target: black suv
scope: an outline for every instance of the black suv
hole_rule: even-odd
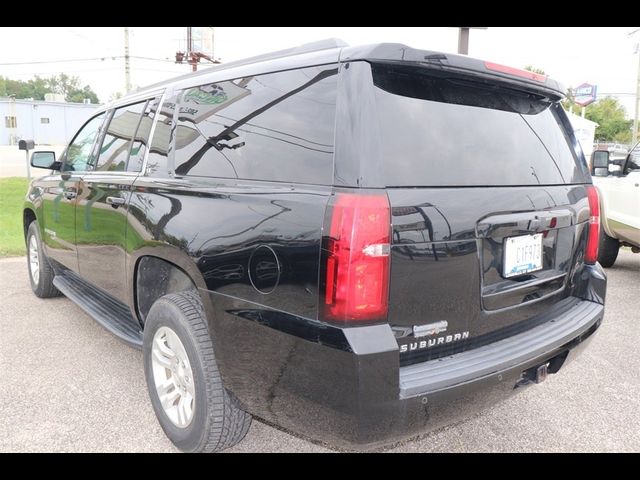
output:
[[[144,368],[152,405],[167,436],[183,451],[218,451],[241,441],[254,415],[315,440],[342,447],[374,448],[450,423],[469,410],[485,408],[558,370],[591,338],[603,319],[606,278],[597,261],[600,205],[582,152],[561,106],[563,89],[548,77],[462,56],[419,50],[393,43],[352,48],[333,40],[210,68],[138,91],[98,111],[76,134],[58,163],[51,152],[33,153],[32,165],[54,170],[31,184],[24,208],[24,225],[32,290],[42,298],[64,293],[113,334],[144,351]]]

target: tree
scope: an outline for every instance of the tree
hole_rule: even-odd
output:
[[[47,81],[52,92],[64,95],[66,101],[73,102],[82,103],[85,98],[89,98],[92,103],[99,103],[97,96],[89,86],[80,87],[80,78],[73,76],[69,76],[63,73],[59,74],[59,75],[50,77]]]
[[[90,99],[91,103],[98,104],[99,100],[96,93],[86,84],[82,89],[72,90],[66,98],[70,102],[83,103],[85,99]]]
[[[43,78],[36,76],[28,81],[14,80],[0,76],[0,96],[13,96],[17,99],[33,98],[35,100],[44,100],[45,93],[58,93],[64,95],[66,101],[82,103],[85,98],[89,98],[92,103],[100,103],[97,95],[88,84],[81,87],[79,78],[62,73],[48,78]]]
[[[49,86],[52,92],[64,95],[65,99],[67,99],[71,93],[77,91],[79,88],[79,84],[80,82],[78,77],[71,77],[64,73],[57,75],[55,75],[47,79]]]
[[[546,74],[544,70],[540,68],[533,67],[532,65],[528,65],[526,66],[525,66],[524,70],[532,72],[537,74],[544,75]]]
[[[627,120],[624,107],[620,105],[617,99],[610,97],[606,97],[586,107],[585,117],[590,120],[599,124],[595,133],[597,139],[607,142],[629,143],[631,139],[632,120]]]
[[[44,94],[50,91],[46,80],[37,76],[33,79],[27,81],[17,80],[13,80],[0,76],[0,96],[14,96],[18,99],[27,98],[32,98],[36,100],[44,100]]]
[[[575,102],[575,90],[574,88],[570,86],[567,90],[565,100],[564,98],[561,102],[566,111],[571,111],[573,107],[574,109],[578,106]]]

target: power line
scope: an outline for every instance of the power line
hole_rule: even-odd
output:
[[[59,60],[19,62],[10,62],[0,63],[0,65],[5,66],[32,65],[35,64],[64,63],[92,61],[100,61],[122,59],[126,57],[123,55],[108,55],[108,56],[89,58],[83,58]],[[174,61],[169,59],[163,59],[150,57],[129,55],[132,58],[143,60],[167,62],[174,63]]]
[[[26,71],[17,72],[6,75],[7,78],[22,77],[27,77],[37,75],[49,75],[61,73],[61,70],[57,69],[50,69],[46,70],[30,71],[24,72]],[[116,72],[120,67],[113,65],[100,68],[87,68],[73,69],[71,70],[65,69],[63,73],[72,74],[91,72]],[[173,70],[156,68],[134,67],[132,69],[133,72],[142,71],[158,72],[179,75],[184,71],[180,70]]]
[[[19,62],[0,63],[0,65],[6,66],[17,65],[45,64],[52,63],[65,63],[87,61],[95,61],[100,60],[122,58],[122,56],[118,57],[112,56],[107,56],[105,57],[101,57],[78,59],[69,59],[61,60],[41,61]]]

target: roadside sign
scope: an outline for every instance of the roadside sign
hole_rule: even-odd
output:
[[[586,83],[583,83],[575,89],[574,98],[575,103],[583,107],[585,107],[595,101],[597,96],[597,86]]]

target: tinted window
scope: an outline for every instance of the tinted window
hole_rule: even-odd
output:
[[[97,164],[95,170],[100,171],[125,171],[132,139],[137,129],[140,118],[145,106],[146,102],[142,102],[136,104],[116,109],[113,113],[103,139]]]
[[[182,92],[176,141],[176,174],[322,184],[332,184],[337,69],[333,67],[314,67],[304,69],[244,78],[191,88]]]
[[[587,181],[560,121],[560,106],[534,94],[499,88],[495,85],[481,85],[472,81],[441,76],[420,70],[375,65],[372,67],[380,128],[385,177],[388,186],[459,186],[522,185],[582,183]]]
[[[640,170],[640,143],[638,143],[632,150],[629,155],[629,158],[625,170],[625,175],[631,172]]]
[[[89,165],[95,163],[95,158],[97,155],[97,140],[99,132],[106,113],[102,113],[95,117],[85,124],[83,128],[78,132],[66,151],[66,156],[63,171],[86,171]]]
[[[136,172],[141,171],[145,155],[149,140],[150,133],[154,118],[158,107],[159,99],[149,100],[146,106],[131,146],[131,149],[127,166],[127,171]]]

